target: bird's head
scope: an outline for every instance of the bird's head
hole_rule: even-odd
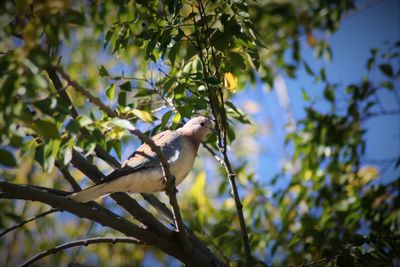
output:
[[[212,131],[213,133],[213,125],[211,121],[211,120],[206,117],[202,116],[201,116],[190,119],[182,128],[178,129],[185,134],[190,135],[194,137],[200,141],[204,140]]]

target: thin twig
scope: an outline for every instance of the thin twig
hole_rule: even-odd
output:
[[[66,74],[62,68],[57,68],[58,71],[62,77],[66,80],[68,84],[75,88],[78,91],[89,99],[89,100],[103,111],[110,117],[115,117],[119,115],[116,112],[112,110],[106,105],[97,97],[94,96],[83,87],[79,84],[71,79],[71,78],[67,73]]]
[[[202,143],[203,147],[218,161],[219,164],[220,162],[220,165],[225,166],[225,163],[222,158],[217,155],[213,150],[213,149],[206,144],[207,143]]]
[[[46,216],[46,215],[60,211],[60,209],[56,208],[54,208],[36,215],[28,219],[21,222],[6,229],[2,232],[0,233],[0,237],[16,229],[21,227],[26,224],[39,218]]]
[[[142,244],[144,244],[142,242],[135,238],[129,237],[95,237],[97,238],[92,238],[74,241],[72,242],[68,242],[63,244],[47,250],[39,253],[22,264],[21,263],[20,267],[25,267],[31,265],[36,262],[45,257],[66,249],[78,246],[87,246],[91,244],[108,243],[114,244],[119,243]]]
[[[383,111],[367,113],[362,119],[362,120],[366,120],[372,118],[372,117],[383,116],[391,116],[400,115],[400,110],[390,110],[386,111]]]
[[[67,86],[63,86],[59,77],[58,76],[54,67],[51,67],[46,70],[49,76],[49,77],[57,91],[64,100],[67,101],[68,105],[69,105],[72,117],[75,118],[79,115],[71,100],[65,90],[62,90]],[[119,162],[115,158],[110,155],[102,148],[98,145],[96,145],[95,150],[96,153],[98,157],[102,159],[106,162],[112,167],[115,168],[119,168],[120,166]],[[84,136],[89,136],[90,134],[88,130],[84,128],[79,129]]]

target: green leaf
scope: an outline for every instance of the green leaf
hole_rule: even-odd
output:
[[[110,85],[109,86],[106,90],[106,94],[107,98],[111,101],[114,99],[115,91],[115,83],[114,83]]]
[[[119,159],[123,158],[122,157],[122,148],[121,141],[119,140],[113,140],[113,141],[112,145],[115,151],[118,156]]]
[[[38,134],[46,139],[54,138],[58,138],[59,136],[58,128],[57,127],[52,121],[46,120],[42,120],[38,119],[38,120],[33,121],[31,125],[31,128],[37,132]]]
[[[240,67],[238,68],[245,69],[246,67],[246,63],[245,65],[244,59],[240,54],[236,53],[229,53],[229,58],[232,63],[235,67]]]
[[[328,101],[333,102],[335,100],[335,96],[334,91],[331,87],[327,85],[324,90],[324,96]]]
[[[179,51],[180,47],[180,43],[178,42],[174,44],[171,48],[170,50],[169,48],[168,58],[171,62],[171,65],[174,66],[177,54]]]
[[[72,152],[74,144],[75,144],[75,140],[71,138],[63,147],[63,154],[64,152],[63,159],[63,164],[66,165],[71,161],[72,157]]]
[[[136,93],[135,97],[142,97],[149,96],[155,94],[157,94],[157,91],[150,89],[139,89],[137,95]]]
[[[181,115],[180,113],[176,113],[172,120],[172,129],[176,129],[177,126],[181,119]]]
[[[56,159],[60,148],[61,142],[61,140],[59,139],[51,139],[50,142],[45,145],[44,150],[44,166],[43,164],[44,171],[48,172],[48,173],[52,171]]]
[[[314,76],[315,75],[313,71],[310,67],[306,62],[304,62],[304,66],[307,73],[308,74],[312,76]]]
[[[150,113],[146,111],[137,109],[133,109],[129,111],[128,114],[133,114],[138,118],[144,121],[149,123],[153,121],[153,119]]]
[[[0,164],[1,164],[8,167],[15,167],[17,165],[13,154],[7,150],[3,149],[0,149]]]
[[[161,129],[164,129],[166,126],[173,113],[171,110],[167,112],[163,115],[161,122]]]
[[[374,65],[375,59],[374,57],[370,58],[369,58],[367,62],[367,70],[371,70],[373,63]]]
[[[326,73],[325,68],[321,68],[320,73],[320,77],[322,81],[326,81]]]
[[[129,121],[124,119],[115,118],[111,120],[110,123],[118,127],[120,127],[124,129],[131,130],[135,130],[135,128]]]
[[[102,77],[107,76],[109,76],[109,74],[107,70],[104,66],[105,65],[101,65],[99,68],[99,72],[98,70],[100,76]]]
[[[311,100],[307,92],[304,88],[301,89],[303,98],[305,101],[310,101]]]
[[[103,48],[104,49],[106,48],[113,34],[115,29],[113,28],[111,28],[111,29],[107,31],[104,41]]]
[[[131,85],[130,81],[128,81],[124,83],[119,86],[120,89],[124,91],[128,91],[127,92],[131,91]]]
[[[75,133],[75,134],[79,132],[80,128],[80,124],[79,123],[76,119],[71,119],[73,120],[70,120],[66,127],[66,130],[71,133]]]
[[[208,15],[204,17],[203,17],[199,20],[196,22],[197,26],[202,26],[209,23],[214,17],[214,15]]]
[[[251,65],[254,69],[258,70],[258,69],[260,65],[260,57],[256,49],[250,49],[246,51],[246,52],[248,56],[249,61]]]
[[[85,115],[79,115],[76,119],[80,126],[80,127],[84,127],[89,125],[93,123],[92,119],[89,117]]]
[[[126,106],[126,101],[127,93],[125,91],[121,91],[118,96],[118,105],[124,107]]]
[[[225,222],[221,222],[223,223],[220,223],[214,226],[212,230],[212,234],[213,238],[215,238],[225,234],[225,233],[229,231],[229,227],[227,226]]]
[[[42,144],[38,146],[37,146],[35,150],[35,160],[43,167],[44,167],[45,155],[44,151],[45,145],[46,144]]]
[[[39,67],[41,68],[45,68],[49,66],[51,62],[49,55],[45,51],[40,48],[35,48],[29,51],[29,53],[28,58],[35,64]]]
[[[383,81],[381,82],[380,82],[379,86],[380,84],[380,86],[390,90],[393,90],[394,88],[394,86],[392,82],[388,81]]]
[[[233,34],[230,32],[222,32],[218,30],[211,36],[211,40],[210,41],[212,46],[214,46],[217,50],[221,51],[225,51],[226,50],[230,47],[233,40]]]
[[[78,25],[82,26],[85,25],[85,17],[83,13],[70,9],[68,9],[64,14],[64,19],[65,23],[69,23]]]
[[[378,66],[380,67],[378,68],[382,71],[381,72],[385,74],[386,76],[393,77],[394,74],[391,65],[387,64],[382,64]]]

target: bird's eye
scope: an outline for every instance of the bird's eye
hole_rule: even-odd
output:
[[[203,122],[199,124],[203,127],[205,126],[205,123]]]

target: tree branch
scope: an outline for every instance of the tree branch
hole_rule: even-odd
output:
[[[175,178],[171,173],[168,161],[166,157],[159,146],[156,145],[153,140],[136,129],[130,131],[137,136],[140,140],[148,145],[157,155],[160,161],[166,185],[165,191],[169,199],[170,204],[172,208],[175,227],[178,233],[182,245],[187,245],[187,237],[185,233],[183,221],[180,211],[179,205],[176,197],[176,193]]]
[[[78,83],[72,80],[68,74],[66,74],[62,68],[58,67],[57,69],[61,76],[66,80],[68,84],[75,88],[78,91],[85,96],[94,104],[107,114],[110,117],[117,117],[118,115],[115,111],[111,110],[108,106],[103,103],[102,102],[99,98],[94,96]]]
[[[40,202],[71,213],[81,218],[85,218],[111,228],[124,234],[142,241],[145,244],[150,245],[161,250],[166,253],[178,259],[188,266],[224,266],[218,259],[213,256],[207,255],[198,249],[184,250],[180,244],[177,244],[174,239],[160,235],[147,229],[143,229],[123,218],[103,208],[96,203],[83,205],[75,202],[63,196],[53,194],[46,190],[37,188],[29,185],[20,185],[9,183],[4,181],[0,181],[0,196],[2,198],[31,200]]]
[[[4,192],[1,198],[18,199],[37,201],[50,205],[55,208],[67,211],[80,217],[86,218],[126,234],[140,239],[141,240],[146,240],[153,234],[144,230],[125,219],[119,216],[110,216],[110,213],[106,213],[90,206],[91,205],[82,205],[71,200],[63,196],[59,196],[49,192],[49,190],[43,189],[28,185],[20,185],[9,183],[4,181],[0,181],[0,191]]]
[[[168,162],[165,156],[161,150],[153,141],[153,140],[136,129],[130,131],[137,136],[140,140],[150,146],[151,149],[156,153],[160,160],[164,176],[166,183],[166,194],[168,195],[173,211],[175,226],[179,234],[181,240],[183,244],[187,243],[187,239],[184,231],[183,222],[178,203],[176,197],[175,180],[171,174]],[[100,99],[94,96],[84,88],[70,78],[69,75],[64,72],[62,68],[58,68],[58,71],[63,78],[71,85],[77,90],[85,96],[94,104],[107,114],[110,117],[117,117],[118,115],[116,112],[112,111],[109,107],[102,103]]]
[[[71,175],[67,168],[68,167],[61,167],[57,166],[62,174],[63,174],[64,178],[70,183],[74,191],[80,191],[81,189],[80,185],[76,182],[75,178]]]
[[[16,229],[21,227],[26,224],[39,218],[46,216],[46,215],[54,213],[60,211],[60,209],[59,209],[54,208],[36,215],[28,219],[21,222],[6,229],[2,232],[0,233],[0,237]],[[1,195],[0,198],[2,198]]]
[[[135,218],[135,219],[149,227],[151,227],[159,233],[165,236],[170,236],[170,230],[166,227],[153,216],[150,212],[145,209],[135,200],[125,193],[114,193],[109,195],[122,207]],[[79,153],[75,150],[73,150],[71,162],[74,166],[86,175],[91,180],[96,183],[100,182],[105,177],[101,171],[97,169],[97,167],[93,165],[85,158]]]
[[[64,88],[56,72],[54,67],[49,67],[51,68],[46,69],[50,79],[55,87],[57,91],[63,99],[67,102],[70,107],[71,114],[73,118],[75,118],[79,115],[77,111],[67,93],[64,89]],[[102,159],[106,162],[112,167],[116,169],[121,167],[118,161],[118,160],[111,156],[98,145],[96,145],[95,149],[96,155]],[[80,130],[83,135],[85,136],[89,136],[90,134],[85,128],[81,128]]]
[[[154,142],[149,138],[137,130],[132,132],[139,137],[143,142],[148,144],[159,157],[166,180],[166,192],[170,199],[170,203],[173,208],[172,216],[182,244],[186,244],[184,248],[190,247],[193,250],[192,246],[187,241],[184,229],[187,229],[189,234],[190,239],[202,253],[204,253],[209,257],[213,258],[214,257],[210,250],[199,240],[184,226],[176,196],[175,182],[170,172],[168,162],[160,149],[152,147],[151,142],[155,146]],[[152,226],[165,235],[170,232],[166,227],[153,217],[153,215],[145,210],[134,200],[130,198],[127,194],[121,193],[112,194],[112,197],[123,207],[137,219],[148,226]],[[60,90],[62,85],[54,69],[54,68],[48,70],[48,73],[59,93],[70,103],[75,118],[78,114],[65,90]],[[155,197],[151,195],[146,195],[142,194],[145,199],[158,210],[163,212],[167,217],[171,215],[171,213],[165,205]],[[96,154],[116,169],[120,167],[119,162],[112,157],[111,157],[100,147],[96,145]],[[88,166],[92,165],[78,153],[74,152],[72,161],[76,167],[82,163],[88,167]],[[105,176],[93,166],[88,169],[95,176],[89,176],[87,167],[87,169],[78,168],[86,174],[89,178],[98,177],[97,182]],[[80,89],[86,95],[90,93],[76,83],[72,84],[68,76],[64,72],[60,73],[66,81],[79,91]],[[118,115],[114,112],[105,112],[112,118]],[[87,97],[90,99],[94,99],[94,97]],[[104,106],[104,104],[100,105],[97,103],[98,106]],[[130,205],[125,205],[128,201]]]
[[[243,210],[236,183],[236,176],[231,166],[227,153],[227,140],[226,136],[227,124],[227,120],[226,111],[224,105],[224,99],[222,89],[219,87],[213,86],[206,82],[206,85],[210,101],[210,107],[216,122],[218,147],[223,156],[223,160],[216,158],[225,169],[229,179],[232,194],[235,202],[237,214],[239,218],[239,220],[246,259],[247,266],[253,266],[250,245],[246,224],[244,219]],[[210,63],[208,58],[207,41],[207,37],[204,42],[207,55],[203,55],[203,47],[196,33],[196,38],[197,46],[195,45],[198,51],[199,58],[203,65],[203,74],[206,80],[213,75],[210,69]],[[199,11],[202,20],[206,15],[205,8],[200,0],[197,7]],[[214,53],[212,50],[212,56],[214,59],[215,68],[218,81],[221,82],[222,76],[221,78],[218,72],[218,68]],[[195,19],[193,17],[193,23],[195,24],[195,28],[199,28]],[[203,27],[208,28],[207,23]],[[215,158],[216,154],[212,153]]]
[[[22,264],[19,266],[24,267],[31,265],[36,262],[45,257],[66,249],[78,246],[87,246],[91,244],[108,243],[116,244],[117,243],[143,244],[143,243],[135,238],[127,237],[99,237],[95,238],[92,238],[74,241],[72,242],[68,242],[63,244],[47,250],[39,253]]]
[[[127,210],[132,216],[146,225],[155,227],[159,232],[165,234],[169,233],[169,230],[155,219],[149,212],[145,210],[134,200],[128,196],[122,197],[121,193],[118,200],[114,199]],[[72,161],[75,166],[93,181],[96,183],[100,181],[104,176],[100,171],[78,153],[74,153],[73,161]],[[48,74],[60,96],[64,98],[67,102],[69,104],[72,115],[75,119],[79,115],[67,93],[63,89],[62,91],[63,86],[53,66],[47,69]],[[109,165],[115,169],[120,168],[120,163],[115,158],[111,156],[98,145],[96,145],[95,151],[97,156],[106,161]],[[154,196],[145,196],[145,199],[158,210],[164,210],[165,204],[160,201]],[[85,128],[81,128],[80,130],[84,136],[89,136],[90,134]],[[138,215],[135,210],[136,208],[139,213]],[[145,220],[141,220],[142,217]]]

